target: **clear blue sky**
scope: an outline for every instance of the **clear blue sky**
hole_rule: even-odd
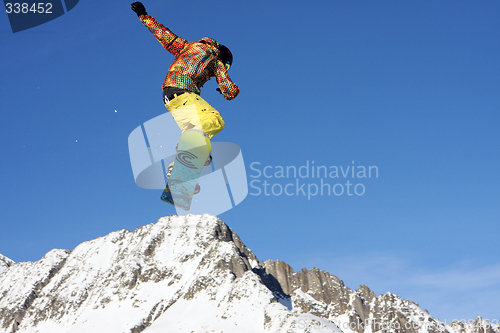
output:
[[[338,276],[353,290],[363,283],[379,294],[389,291],[416,302],[440,320],[500,317],[500,194],[500,3],[496,1],[363,1],[261,1],[245,2],[209,1],[172,2],[144,1],[148,13],[179,35],[193,42],[207,35],[230,47],[235,59],[229,74],[241,90],[240,96],[228,103],[217,93],[214,79],[205,85],[201,95],[222,113],[227,127],[213,140],[235,142],[241,147],[249,181],[255,180],[247,198],[238,207],[219,216],[238,233],[260,260],[278,259],[288,263],[296,270],[316,266]],[[6,14],[0,15],[1,187],[0,252],[16,261],[36,261],[52,248],[73,248],[80,243],[122,228],[133,229],[174,213],[174,208],[159,201],[159,191],[141,189],[134,184],[126,142],[131,131],[144,122],[167,111],[161,101],[161,83],[173,58],[139,21],[127,2],[87,0],[56,20],[26,31],[12,34]],[[379,176],[336,178],[266,178],[253,169],[276,171],[277,167],[313,165],[319,167],[377,166]],[[266,180],[277,193],[288,184],[342,184],[358,184],[358,195],[317,195],[309,199],[300,193],[265,196],[263,185]]]

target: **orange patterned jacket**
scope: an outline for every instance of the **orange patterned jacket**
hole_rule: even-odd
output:
[[[176,35],[149,15],[141,15],[139,18],[141,21],[164,47],[168,51],[176,57],[171,65],[164,81],[162,85],[162,89],[168,86],[184,89],[199,94],[201,88],[211,77],[215,77],[218,85],[225,99],[230,100],[236,97],[239,93],[239,89],[232,81],[227,73],[227,71],[219,57],[218,43],[214,40],[210,38],[204,38],[197,42],[190,42]]]

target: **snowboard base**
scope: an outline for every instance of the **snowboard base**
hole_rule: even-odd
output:
[[[160,199],[165,202],[187,211],[190,209],[192,199],[196,189],[197,182],[205,163],[210,153],[211,144],[209,139],[204,132],[196,129],[191,129],[183,132],[179,140],[178,148],[176,158],[168,182],[164,191]]]

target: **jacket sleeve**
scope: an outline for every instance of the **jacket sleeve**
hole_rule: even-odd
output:
[[[148,15],[142,15],[138,17],[141,21],[164,47],[168,51],[176,57],[178,57],[180,53],[189,43],[188,41],[178,36],[173,33],[167,28],[158,22],[152,17]]]
[[[235,98],[239,93],[239,89],[237,85],[233,83],[227,72],[227,71],[223,64],[220,60],[217,60],[215,67],[215,74],[218,85],[223,95],[226,100],[231,100]]]

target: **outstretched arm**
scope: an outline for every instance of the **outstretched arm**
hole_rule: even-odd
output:
[[[239,93],[239,89],[237,85],[233,83],[227,72],[227,71],[222,62],[219,59],[216,63],[215,72],[216,79],[219,87],[217,90],[223,95],[226,100],[231,100],[235,98]]]
[[[135,2],[131,4],[131,8],[138,16],[141,21],[149,30],[163,46],[165,49],[172,53],[176,58],[180,53],[189,42],[173,33],[167,28],[161,24],[157,22],[154,18],[148,15],[143,4],[139,2]]]

